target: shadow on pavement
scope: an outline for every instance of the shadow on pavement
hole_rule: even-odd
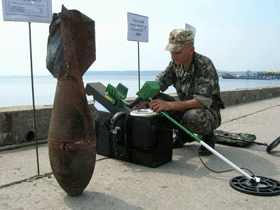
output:
[[[141,208],[129,204],[125,202],[124,201],[104,193],[103,193],[84,191],[82,195],[77,197],[71,197],[67,195],[64,199],[66,205],[71,209],[82,209],[84,210],[89,209],[102,210],[121,209],[132,210],[141,209]]]

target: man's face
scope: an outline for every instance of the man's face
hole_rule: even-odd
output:
[[[192,58],[193,53],[194,51],[194,47],[188,47],[187,45],[185,46],[178,52],[170,52],[171,54],[171,59],[173,59],[176,63],[177,64],[184,64],[191,58]]]

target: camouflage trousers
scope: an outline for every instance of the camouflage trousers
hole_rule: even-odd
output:
[[[182,125],[191,132],[200,135],[207,135],[220,126],[221,122],[217,112],[214,109],[210,108],[208,109],[192,109],[185,111],[176,111],[176,110],[168,112],[170,116]],[[175,99],[169,95],[163,93],[159,93],[154,99],[160,99],[166,101],[175,101]],[[179,135],[184,138],[182,139],[190,138],[182,129],[178,129]]]

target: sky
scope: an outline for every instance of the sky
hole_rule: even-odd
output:
[[[138,70],[138,46],[136,41],[127,41],[127,13],[134,13],[148,17],[149,31],[149,42],[139,42],[140,60],[140,70],[164,70],[170,61],[171,57],[169,52],[164,50],[167,44],[170,31],[176,28],[184,28],[186,23],[196,28],[195,51],[210,58],[218,70],[229,71],[261,71],[280,70],[280,1],[268,0],[218,0],[202,0],[198,1],[176,0],[169,1],[163,0],[86,0],[53,0],[52,5],[52,13],[60,13],[62,4],[68,9],[77,9],[95,21],[96,45],[96,60],[87,71],[130,70]],[[29,27],[27,22],[3,21],[2,4],[1,3],[0,17],[1,38],[0,45],[0,76],[30,75]],[[31,22],[31,30],[33,71],[35,75],[51,75],[46,68],[47,41],[49,33],[49,23],[35,23]]]

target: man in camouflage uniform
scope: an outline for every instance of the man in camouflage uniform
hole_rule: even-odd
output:
[[[219,78],[215,68],[211,60],[208,58],[195,52],[194,43],[194,36],[192,30],[182,29],[175,29],[170,32],[169,38],[169,42],[165,50],[170,51],[172,60],[170,62],[165,71],[158,75],[155,80],[159,83],[161,91],[164,92],[169,86],[173,85],[177,92],[180,101],[176,101],[169,95],[161,93],[155,99],[150,102],[150,107],[154,112],[169,111],[172,117],[182,124],[187,129],[192,132],[202,136],[203,141],[213,148],[215,144],[213,130],[219,127],[221,122],[220,108],[224,108],[224,105],[220,98]],[[194,141],[187,134],[180,129],[178,129],[178,134],[173,143],[173,148],[177,148],[183,146],[184,143]],[[206,156],[213,154],[203,146],[201,146],[198,151],[200,155]]]

